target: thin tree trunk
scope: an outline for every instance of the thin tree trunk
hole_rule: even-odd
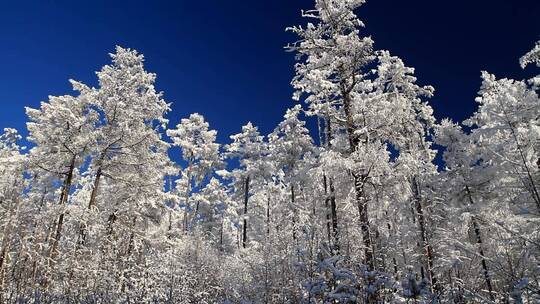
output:
[[[270,194],[268,194],[267,201],[266,219],[267,229],[267,236],[271,235],[270,234]]]
[[[133,248],[134,236],[135,236],[134,231],[136,223],[136,216],[133,217],[132,226],[132,230],[129,237],[127,250],[125,256],[125,260],[129,263],[128,259],[132,252]],[[122,278],[121,292],[124,292],[126,287],[126,278]],[[125,267],[122,271],[122,273],[121,278],[125,272]]]
[[[418,183],[415,176],[413,177],[412,184],[415,204],[415,208],[418,218],[418,222],[424,254],[427,260],[427,268],[428,278],[430,281],[430,287],[432,292],[438,289],[436,277],[434,276],[433,269],[433,250],[431,245],[429,242],[427,235],[425,218],[421,202],[420,191]]]
[[[370,234],[370,227],[368,211],[368,200],[367,200],[364,186],[368,176],[364,173],[358,172],[353,172],[354,186],[356,194],[355,198],[358,206],[360,227],[361,231],[364,248],[364,263],[367,267],[368,271],[374,271],[375,267],[375,261]],[[352,84],[348,85],[343,81],[341,84],[341,91],[343,99],[343,107],[346,118],[346,127],[350,148],[350,153],[353,154],[357,149],[360,143],[360,139],[356,132],[356,128],[351,110],[351,105],[352,103],[350,93],[355,85],[355,76],[353,73],[352,78]],[[370,303],[377,303],[378,299],[377,291],[368,293],[367,302]],[[368,144],[367,139],[363,144]]]
[[[356,192],[356,199],[359,212],[359,219],[362,236],[364,245],[365,263],[369,271],[373,271],[375,268],[373,251],[371,238],[370,231],[367,204],[367,200],[364,194],[364,182],[365,176],[356,174],[353,174],[355,190]]]
[[[168,203],[172,205],[168,208],[168,238],[169,240],[172,236],[171,234],[172,226],[172,215],[174,208],[173,209],[174,203],[172,202],[170,202]],[[169,174],[167,181],[168,179],[168,186],[169,194],[173,193],[172,192],[172,180],[170,175]]]
[[[296,220],[296,214],[295,199],[295,195],[294,186],[291,182],[290,191],[291,189],[291,198],[292,218],[292,234],[293,240],[296,244],[297,237]]]
[[[220,230],[220,251],[224,251],[223,241],[224,233],[224,218],[222,214],[222,216]]]
[[[392,228],[392,226],[390,220],[388,216],[388,211],[385,211],[385,214],[387,218],[387,226],[388,232],[391,238],[395,239],[396,237]],[[393,269],[396,281],[398,281],[399,280],[398,269],[397,261],[395,255],[393,255],[392,258]]]
[[[92,189],[90,198],[88,206],[88,210],[91,210],[95,205],[95,203],[100,183],[100,181],[102,174],[102,170],[101,166],[99,166],[96,173],[96,176],[94,180],[93,189]],[[79,238],[79,245],[84,245],[86,241],[86,223],[81,221],[80,225]]]
[[[188,165],[186,169],[187,171],[187,183],[185,196],[185,200],[186,206],[184,216],[184,230],[187,231],[189,230],[189,226],[190,218],[189,220],[190,204],[190,196],[192,188],[192,182],[191,169],[193,162],[193,156],[191,155],[188,159]]]
[[[70,189],[71,189],[74,167],[75,167],[76,155],[73,155],[70,165],[68,173],[62,191],[60,201],[60,206],[65,206],[67,203]],[[49,255],[50,259],[53,260],[57,254],[58,243],[59,243],[62,233],[64,219],[65,213],[63,210],[58,219],[56,227],[56,231],[52,246]]]
[[[250,176],[248,175],[245,180],[244,197],[244,208],[243,229],[243,233],[242,244],[243,248],[246,248],[247,244],[247,214],[248,208],[249,188]]]
[[[95,204],[96,199],[99,188],[101,176],[102,176],[102,168],[101,166],[97,169],[96,174],[96,176],[94,181],[93,188],[91,194],[90,200],[88,206],[89,211]]]
[[[332,178],[329,179],[330,193],[330,205],[332,224],[333,238],[334,244],[333,248],[335,252],[333,253],[335,254],[339,254],[340,250],[340,244],[339,229],[338,225],[337,208],[335,196],[335,191],[333,182]]]
[[[323,182],[325,198],[325,203],[326,223],[327,237],[329,245],[333,248],[334,244],[333,245],[331,226],[331,212],[329,204],[329,200],[328,185],[326,174],[324,172],[323,177]]]
[[[335,190],[333,180],[331,177],[328,179],[329,189],[329,195],[327,198],[327,204],[330,203],[330,213],[332,226],[333,238],[333,248],[334,254],[339,254],[340,250],[339,235],[339,231],[337,213],[337,208],[335,196]],[[326,145],[329,150],[332,145],[331,141],[333,137],[332,136],[332,130],[331,119],[327,110],[325,122],[326,124]],[[325,189],[326,194],[326,175],[324,175]]]
[[[331,235],[332,234],[331,229],[331,213],[329,203],[329,199],[330,195],[328,189],[328,184],[327,177],[325,172],[323,172],[323,182],[325,198],[326,223],[326,228],[327,232],[328,244],[332,249],[334,245]],[[325,124],[324,139],[323,143],[323,133],[321,130],[320,116],[317,116],[318,120],[319,140],[321,146],[324,145],[328,150],[331,145],[330,141],[331,137],[331,124],[329,115],[327,110],[326,116],[324,120]]]
[[[353,172],[354,184],[356,195],[356,200],[359,211],[359,218],[365,254],[364,261],[369,271],[373,271],[375,269],[374,258],[370,234],[370,228],[368,212],[368,202],[366,198],[364,185],[367,178],[365,174]],[[359,136],[355,134],[356,129],[353,118],[353,115],[351,111],[351,99],[350,92],[354,86],[354,84],[348,88],[344,88],[346,84],[342,83],[343,108],[346,116],[346,127],[350,148],[350,154],[354,153],[357,149],[360,142]],[[369,302],[375,301],[375,297],[374,299],[368,299]]]
[[[486,282],[486,285],[488,289],[490,300],[495,301],[495,296],[494,298],[492,284],[490,276],[485,255],[483,250],[481,232],[475,216],[472,216],[471,218],[474,231],[476,237],[476,241],[478,245],[479,254],[481,258],[481,264],[483,271],[484,278]],[[472,198],[472,195],[468,186],[465,187],[470,204],[473,206],[474,202]]]

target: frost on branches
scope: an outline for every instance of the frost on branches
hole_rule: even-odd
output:
[[[6,128],[0,137],[0,303],[540,303],[540,75],[519,81],[482,72],[476,112],[463,122],[435,119],[428,101],[435,89],[414,77],[415,70],[389,51],[375,49],[374,39],[362,35],[364,24],[356,15],[364,0],[316,0],[314,9],[303,12],[307,24],[288,28],[298,39],[285,48],[296,55],[295,75],[291,82],[297,104],[285,109],[283,118],[269,134],[263,134],[249,121],[226,143],[217,142],[217,132],[198,112],[180,120],[175,127],[168,126],[169,104],[155,87],[156,75],[145,70],[143,56],[134,50],[117,47],[111,62],[97,72],[98,86],[94,88],[71,79],[74,95],[51,96],[36,109],[26,107],[28,136],[24,140],[15,129]],[[518,61],[523,68],[540,68],[540,41]],[[439,152],[443,165],[435,160]]]

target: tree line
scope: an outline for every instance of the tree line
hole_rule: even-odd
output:
[[[501,78],[482,71],[476,111],[466,121],[436,120],[428,101],[435,88],[418,84],[413,69],[388,51],[375,49],[373,39],[362,35],[363,24],[354,13],[364,0],[316,0],[314,9],[302,13],[308,23],[286,29],[299,38],[285,48],[296,55],[293,98],[299,103],[287,110],[271,134],[261,134],[255,125],[248,123],[224,145],[216,141],[217,134],[201,114],[194,113],[171,128],[167,117],[171,105],[155,87],[156,75],[145,70],[144,57],[135,50],[117,47],[111,62],[97,72],[97,88],[71,79],[74,95],[51,96],[36,109],[26,107],[29,150],[21,144],[22,138],[15,129],[6,128],[0,138],[0,303],[535,303],[540,301],[540,76],[522,80]],[[540,41],[518,61],[523,68],[530,64],[540,67]],[[308,130],[307,119],[316,120],[316,130]],[[181,162],[172,161],[170,154],[180,152]],[[442,156],[443,166],[438,169],[437,154]]]

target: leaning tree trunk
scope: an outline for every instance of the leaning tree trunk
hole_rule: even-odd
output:
[[[476,217],[474,216],[471,217],[473,228],[478,246],[478,252],[481,258],[481,265],[483,272],[484,277],[489,294],[490,300],[495,301],[493,293],[492,283],[490,277],[485,254],[484,255],[483,247],[482,243],[483,243],[481,235],[480,226],[478,225]],[[473,206],[474,202],[472,198],[472,195],[468,186],[465,187],[470,204]]]
[[[99,188],[101,178],[102,174],[102,168],[103,167],[99,166],[96,172],[96,176],[94,181],[93,188],[91,193],[90,200],[88,206],[88,208],[90,211],[95,204],[97,195]]]
[[[432,247],[427,237],[426,222],[422,205],[421,200],[419,185],[415,177],[413,177],[412,184],[414,199],[416,215],[418,216],[418,224],[420,232],[421,242],[423,250],[424,255],[427,261],[426,265],[427,267],[427,273],[430,284],[430,287],[432,292],[437,289],[437,281],[434,275],[433,270],[433,260],[434,260]]]
[[[52,265],[50,264],[53,263],[55,258],[58,253],[58,245],[62,235],[63,225],[65,215],[65,211],[63,209],[56,223],[56,229],[52,244],[48,253],[47,266],[49,269]],[[62,190],[59,203],[62,208],[67,204],[69,193],[71,187],[73,176],[73,172],[75,167],[76,155],[73,155]],[[43,282],[43,286],[47,287],[49,282],[48,278],[45,278]]]
[[[250,177],[248,174],[245,180],[244,195],[244,207],[243,228],[243,233],[242,244],[243,248],[246,248],[247,244],[247,214],[248,208],[249,188]]]
[[[74,166],[75,168],[76,155],[73,155],[67,175],[65,180],[60,199],[60,205],[64,207],[67,203],[69,194],[71,187],[73,176]],[[59,243],[62,233],[64,219],[65,215],[65,211],[62,211],[58,219],[56,226],[56,231],[52,246],[49,254],[50,259],[53,260],[57,254],[58,243]]]

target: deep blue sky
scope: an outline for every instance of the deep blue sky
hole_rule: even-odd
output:
[[[238,132],[249,119],[267,133],[277,124],[287,106],[292,106],[290,82],[293,72],[294,55],[283,51],[284,44],[294,40],[294,36],[284,31],[285,27],[306,22],[300,16],[300,10],[313,8],[313,2],[308,0],[230,1],[215,0],[197,1],[21,1],[0,2],[0,128],[14,127],[26,134],[24,106],[36,107],[50,95],[70,94],[69,77],[95,86],[96,80],[94,72],[109,62],[108,53],[113,51],[116,44],[137,49],[145,55],[147,69],[158,74],[157,88],[165,92],[165,99],[173,103],[173,111],[169,116],[172,126],[190,113],[199,111],[218,130],[220,143],[228,142],[228,135]],[[525,78],[537,72],[531,67],[524,71],[519,68],[518,58],[532,47],[540,37],[540,0],[460,0],[450,1],[416,0],[406,1],[370,0],[357,11],[367,26],[365,33],[373,36],[377,49],[387,49],[404,59],[407,65],[415,67],[420,84],[432,84],[437,89],[432,103],[438,118],[448,116],[458,120],[468,117],[475,108],[474,99],[480,84],[480,70],[487,70],[501,77]]]

